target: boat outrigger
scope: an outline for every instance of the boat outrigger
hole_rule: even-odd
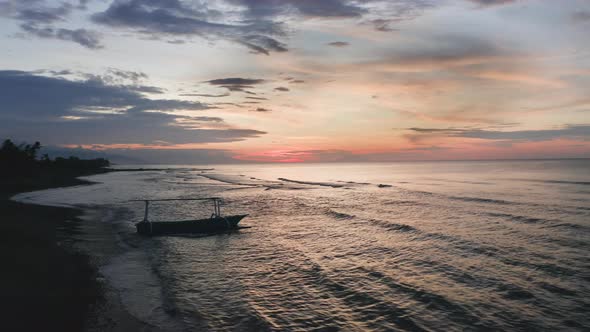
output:
[[[143,221],[136,223],[137,232],[142,235],[152,236],[161,235],[189,234],[193,233],[204,234],[220,233],[225,231],[239,229],[238,224],[247,215],[221,216],[221,199],[216,196],[211,198],[181,199],[138,200],[132,200],[145,202],[145,212]],[[212,200],[214,204],[214,211],[210,217],[206,219],[178,221],[165,221],[153,222],[148,219],[149,209],[150,202],[177,201],[199,201],[201,200]]]

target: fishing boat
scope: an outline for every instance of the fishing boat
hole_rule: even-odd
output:
[[[148,236],[185,234],[208,234],[224,232],[241,228],[237,225],[246,215],[221,216],[221,199],[217,197],[211,198],[177,199],[141,200],[132,200],[135,201],[141,201],[145,202],[145,211],[144,218],[141,222],[136,223],[137,233]],[[214,204],[214,211],[209,218],[196,220],[172,221],[160,221],[154,222],[148,219],[150,202],[179,201],[200,201],[202,200],[212,200]]]

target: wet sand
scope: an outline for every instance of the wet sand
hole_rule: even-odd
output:
[[[117,241],[117,234],[113,224],[102,222],[106,211],[90,207],[83,210],[71,208],[43,206],[14,202],[9,198],[20,192],[90,183],[73,177],[53,178],[43,181],[39,179],[33,184],[24,185],[20,188],[13,186],[0,188],[0,258],[3,264],[0,280],[0,309],[3,314],[3,326],[10,331],[52,330],[59,331],[155,331],[156,329],[136,319],[125,310],[119,294],[100,273],[101,267],[124,250]]]

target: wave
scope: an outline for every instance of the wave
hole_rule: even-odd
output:
[[[368,222],[374,225],[378,226],[387,230],[405,232],[415,232],[413,233],[419,232],[419,230],[410,225],[394,223],[376,219],[367,219]]]
[[[335,211],[331,209],[326,210],[326,214],[335,218],[336,219],[352,219],[356,217],[353,215],[348,214]]]
[[[248,178],[252,181],[248,181],[244,175],[239,175],[241,179],[232,179],[221,175],[203,174],[196,175],[202,177],[212,180],[220,182],[231,185],[242,186],[245,188],[265,188],[265,190],[278,189],[295,190],[306,189],[302,187],[291,186],[287,186],[283,183],[275,181],[269,181],[256,178],[252,177]]]
[[[492,182],[476,181],[458,180],[445,179],[435,178],[430,178],[430,180],[438,181],[443,182],[454,183],[473,184],[478,184],[489,185],[493,184]]]
[[[444,234],[427,232],[410,225],[390,222],[371,218],[372,219],[359,219],[358,223],[361,224],[361,220],[370,224],[381,228],[390,231],[405,233],[410,234],[414,237],[414,240],[423,241],[437,240],[444,242],[461,251],[474,255],[481,255],[491,257],[495,257],[500,255],[501,251],[499,248],[474,242],[453,236]]]
[[[391,289],[399,291],[409,296],[414,300],[428,306],[428,308],[442,311],[452,321],[463,323],[467,323],[472,326],[480,322],[480,318],[472,314],[464,307],[448,299],[444,296],[415,287],[411,285],[401,283],[386,275],[378,271],[361,267],[357,269],[384,284]]]
[[[578,181],[558,180],[546,180],[526,179],[515,179],[519,181],[534,182],[542,183],[559,184],[564,184],[583,185],[588,186],[590,185],[590,181]]]
[[[590,231],[590,227],[584,225],[569,223],[565,222],[561,222],[561,223],[556,224],[548,226],[548,227],[553,228],[564,228],[572,230],[579,230],[586,231],[586,232]]]
[[[561,296],[575,296],[577,293],[573,290],[558,286],[554,284],[550,284],[545,282],[539,282],[538,285],[548,291],[558,295]]]
[[[540,218],[531,217],[516,215],[504,213],[489,212],[484,214],[493,217],[502,218],[507,219],[513,221],[525,223],[545,223],[549,222],[549,220]]]
[[[420,195],[430,197],[434,197],[444,199],[448,199],[467,202],[499,205],[512,206],[519,206],[519,205],[531,207],[537,207],[545,209],[552,212],[571,214],[585,214],[590,211],[590,207],[586,206],[563,205],[557,204],[548,204],[529,202],[521,202],[479,197],[459,196],[455,196],[425,191],[405,189],[401,189],[402,191],[416,195]]]
[[[585,231],[590,231],[590,227],[583,225],[565,222],[555,219],[548,219],[532,217],[517,215],[506,213],[489,212],[484,214],[495,218],[500,218],[516,222],[528,224],[540,224],[547,225],[543,228],[559,228],[568,229],[574,231],[580,230]]]
[[[504,297],[511,300],[527,300],[531,299],[535,297],[532,293],[516,285],[512,284],[503,284],[496,287],[497,292]]]
[[[363,182],[345,181],[336,181],[339,183],[343,183],[351,185],[374,185],[374,184],[367,182]],[[393,185],[385,184],[377,184],[376,186],[380,188],[388,188],[393,187]]]
[[[362,224],[367,222],[372,225],[377,226],[386,230],[391,231],[414,234],[416,240],[422,240],[427,241],[432,239],[447,242],[457,249],[476,254],[488,256],[496,256],[500,250],[494,247],[484,245],[445,234],[425,232],[410,225],[397,223],[372,218],[370,219],[359,219],[358,223]]]
[[[229,184],[238,185],[248,185],[252,186],[253,184],[244,183],[237,181],[233,181],[229,179],[221,177],[222,176],[216,176],[209,174],[199,174],[197,175],[208,179],[225,183]]]
[[[341,301],[351,308],[355,308],[355,314],[362,323],[372,324],[377,323],[377,326],[383,327],[383,324],[393,324],[398,329],[416,331],[426,331],[413,320],[407,309],[397,306],[392,303],[385,302],[364,291],[345,284],[346,283],[333,280],[328,274],[324,272],[321,266],[308,260],[304,260],[301,267],[298,267],[299,272],[304,274],[309,281],[317,287],[323,288],[335,298]]]
[[[294,180],[283,178],[278,178],[278,180],[286,182],[301,184],[306,185],[312,185],[328,187],[337,188],[341,188],[345,186],[343,185],[334,183],[326,182],[320,182],[302,181]]]
[[[536,263],[517,259],[509,257],[502,257],[500,261],[508,265],[519,267],[525,267],[531,270],[536,270],[541,271],[547,274],[557,278],[570,277],[581,277],[578,272],[574,269],[569,267],[560,266],[552,263]]]
[[[520,203],[503,200],[475,197],[452,196],[451,196],[448,196],[450,199],[463,201],[470,202],[485,203],[494,204],[507,205],[511,205],[520,204]]]
[[[349,184],[364,185],[371,185],[371,183],[363,182],[346,181],[338,181],[336,182]]]
[[[354,219],[354,223],[359,225],[366,224],[376,226],[388,231],[407,234],[411,236],[413,241],[427,241],[436,240],[447,244],[443,245],[466,253],[469,255],[478,255],[490,257],[505,264],[516,266],[521,265],[534,269],[542,270],[552,275],[560,272],[567,274],[572,272],[565,267],[553,265],[551,266],[545,266],[534,264],[528,264],[517,259],[512,259],[507,256],[508,252],[500,248],[472,241],[455,236],[441,233],[427,232],[410,225],[372,218],[364,218],[352,215],[341,215],[339,214],[334,217],[341,219]],[[506,213],[489,212],[484,214],[496,218],[500,218],[516,222],[528,224],[540,224],[544,227],[558,227],[586,231],[588,227],[581,225],[565,223],[558,220],[553,220],[528,216],[517,215]],[[587,245],[586,243],[572,243],[571,239],[563,243],[552,239],[547,241],[557,242],[561,245],[567,244],[569,246],[575,248],[580,248]],[[529,254],[535,255],[531,251]],[[409,201],[410,205],[414,202]]]
[[[389,200],[387,201],[383,201],[382,204],[389,205],[427,205],[427,203],[420,202],[416,201],[408,200]]]

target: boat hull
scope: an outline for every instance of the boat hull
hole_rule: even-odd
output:
[[[200,234],[209,234],[222,232],[238,228],[238,224],[246,215],[236,215],[219,218],[212,218],[197,220],[162,222],[140,222],[136,224],[137,232],[142,235],[152,236],[161,235],[186,234],[191,234],[195,233]]]

